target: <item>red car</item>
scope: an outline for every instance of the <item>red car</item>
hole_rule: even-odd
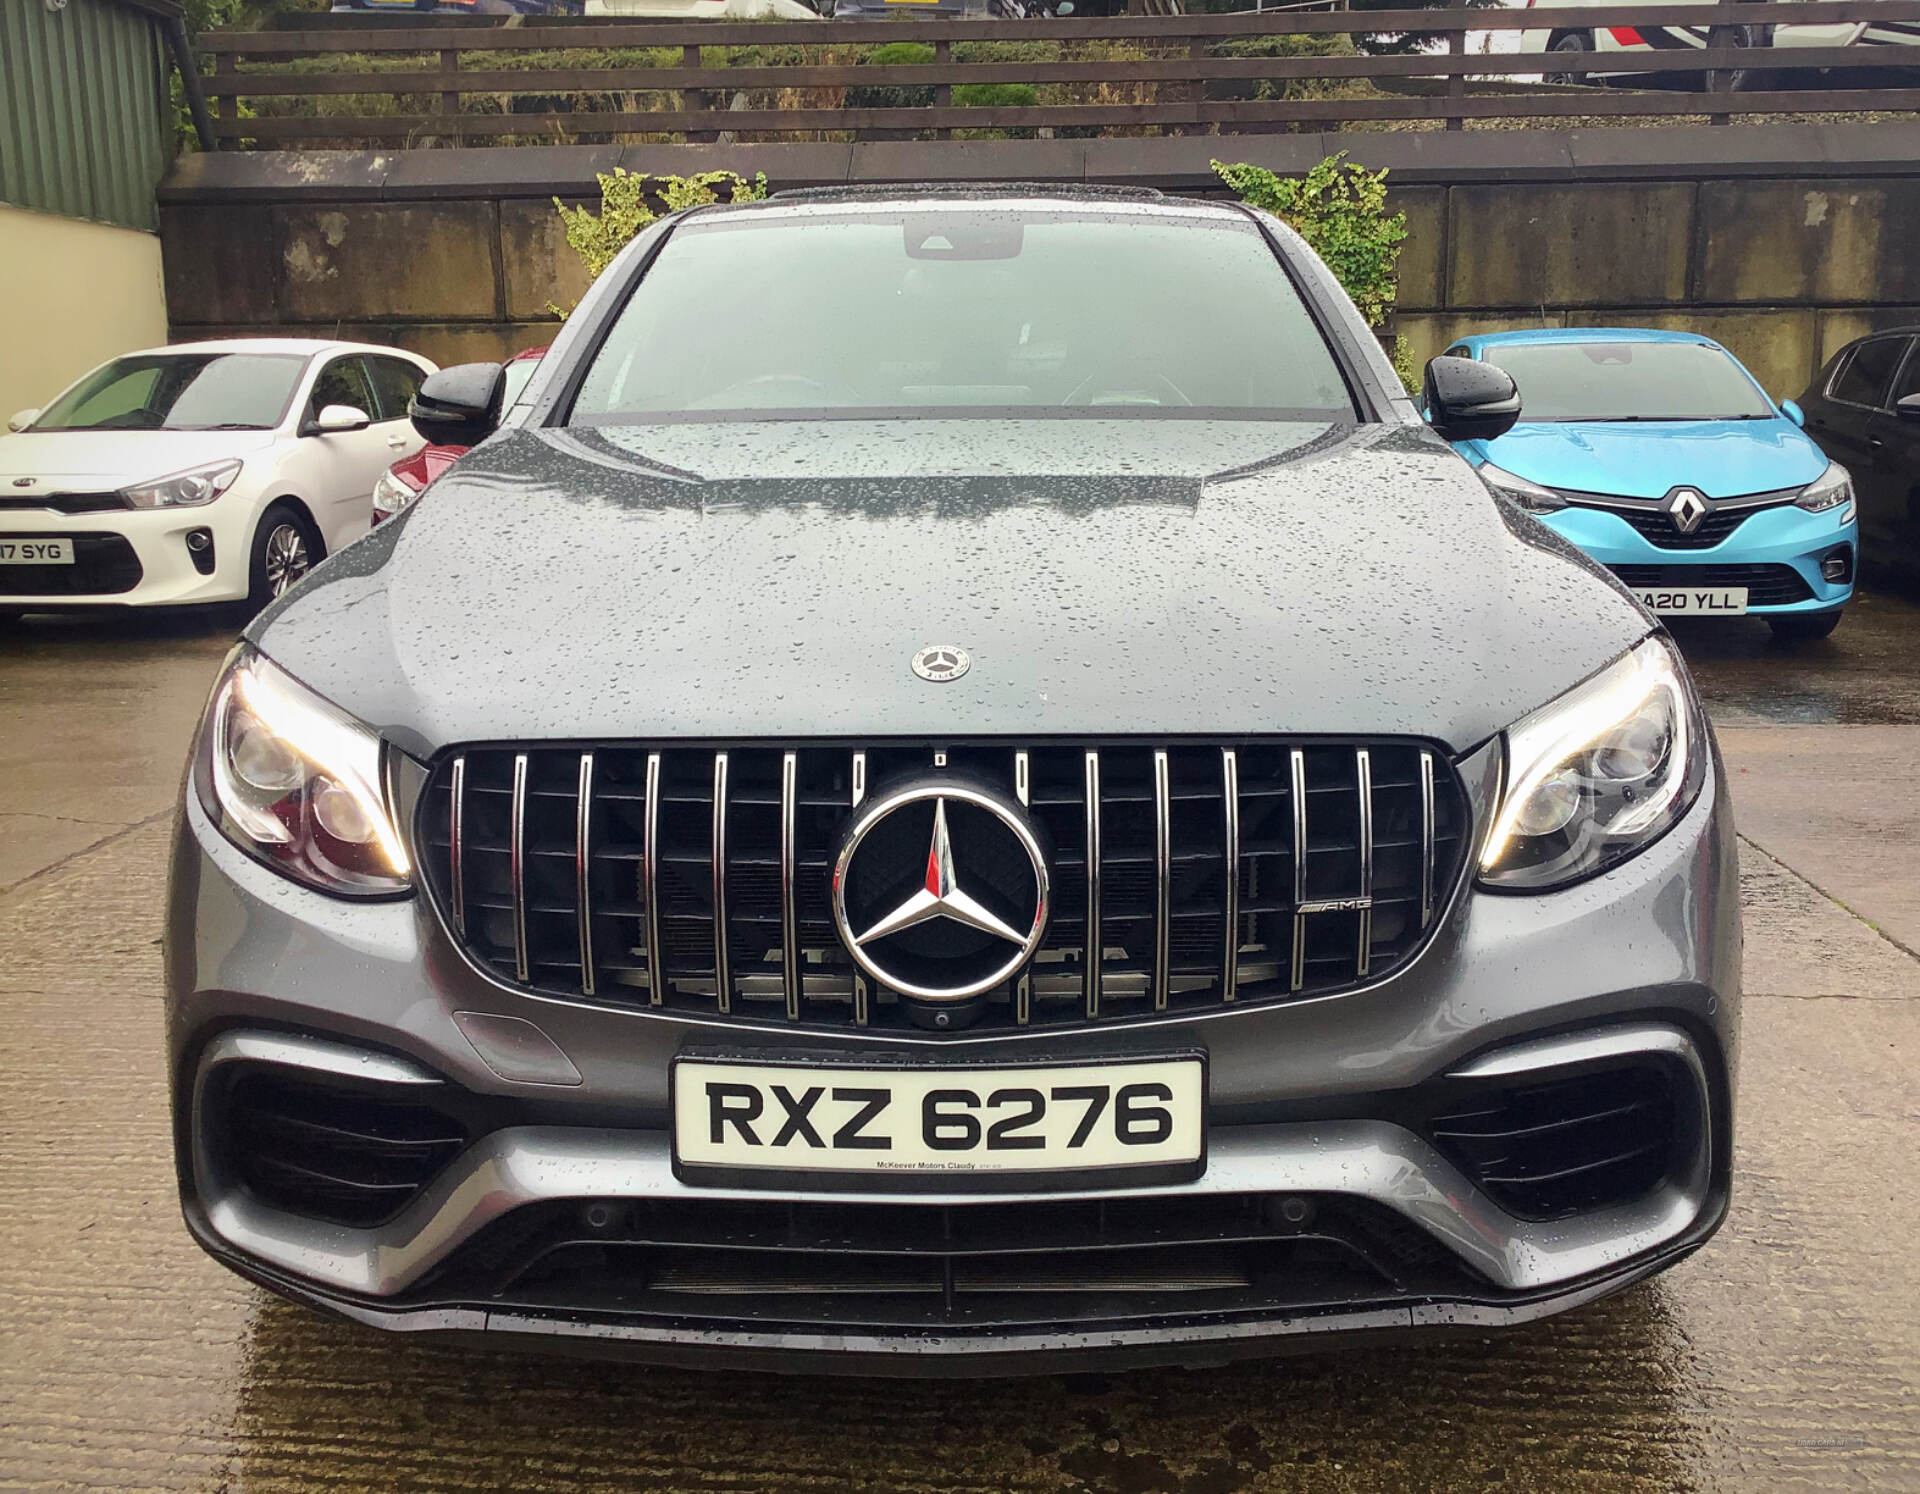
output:
[[[377,524],[408,506],[424,488],[470,449],[459,445],[429,445],[412,455],[395,462],[374,486],[372,523]],[[501,409],[511,408],[530,380],[536,366],[547,350],[544,345],[523,350],[506,363]]]

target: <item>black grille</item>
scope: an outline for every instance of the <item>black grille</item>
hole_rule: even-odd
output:
[[[1044,941],[1025,970],[985,995],[978,1022],[1020,1025],[1104,1020],[1219,1003],[1325,994],[1386,974],[1419,946],[1460,873],[1466,812],[1458,780],[1442,754],[1417,743],[1236,742],[1164,747],[1109,744],[751,748],[472,747],[435,765],[418,826],[430,888],[443,915],[474,958],[502,979],[547,993],[682,1010],[831,1024],[902,1025],[915,1014],[890,991],[858,974],[834,928],[828,866],[855,805],[855,787],[933,773],[968,779],[1017,801],[1022,783],[1039,839],[1049,847],[1054,902]],[[1097,833],[1098,857],[1089,869],[1090,829]],[[715,876],[716,824],[725,853]],[[1090,972],[1088,943],[1102,951]]]
[[[1697,529],[1690,533],[1681,532],[1666,513],[1655,510],[1625,509],[1607,509],[1631,526],[1639,535],[1660,548],[1679,550],[1697,550],[1710,548],[1725,542],[1756,509],[1720,510],[1706,516]]]
[[[714,1320],[876,1326],[1114,1321],[1179,1313],[1322,1308],[1484,1285],[1423,1232],[1369,1201],[1319,1195],[1231,1194],[1166,1199],[1044,1200],[958,1206],[791,1202],[772,1209],[759,1201],[586,1199],[520,1208],[480,1233],[424,1289],[434,1300],[474,1299],[537,1310]]]
[[[1668,1071],[1644,1065],[1584,1074],[1564,1079],[1482,1091],[1460,1108],[1432,1119],[1426,1129],[1434,1145],[1504,1209],[1526,1219],[1552,1219],[1639,1198],[1659,1184],[1667,1173],[1679,1137],[1677,1107]]]
[[[1814,595],[1808,583],[1792,566],[1781,564],[1686,564],[1682,565],[1626,565],[1610,567],[1622,583],[1632,588],[1675,588],[1746,587],[1748,607],[1780,606],[1805,601]]]
[[[346,1226],[371,1227],[393,1218],[464,1146],[468,1137],[463,1123],[403,1088],[363,1085],[277,1068],[246,1068],[226,1081],[215,1106],[214,1134],[226,1167],[258,1200],[289,1212]]]
[[[122,495],[116,492],[62,492],[26,497],[10,495],[0,496],[0,511],[50,511],[68,514],[79,514],[123,510],[129,507]]]
[[[139,584],[144,571],[131,544],[121,535],[88,533],[59,534],[7,532],[4,537],[13,540],[69,539],[75,551],[72,564],[0,565],[0,595],[31,596],[60,595],[108,595],[128,592]]]

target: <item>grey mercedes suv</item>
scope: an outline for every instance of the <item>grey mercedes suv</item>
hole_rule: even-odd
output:
[[[1658,625],[1605,573],[1486,489],[1445,441],[1499,433],[1521,408],[1510,377],[1485,365],[1435,359],[1420,414],[1327,269],[1283,225],[1246,209],[1139,193],[1017,188],[805,193],[663,218],[600,278],[510,409],[495,365],[463,365],[427,381],[413,414],[430,438],[482,443],[403,515],[334,557],[254,623],[214,689],[183,790],[171,880],[168,1035],[185,1221],[208,1252],[272,1290],[369,1325],[705,1365],[916,1374],[1223,1360],[1346,1335],[1515,1324],[1616,1291],[1698,1248],[1727,1208],[1739,949],[1733,834],[1713,740],[1686,670]]]

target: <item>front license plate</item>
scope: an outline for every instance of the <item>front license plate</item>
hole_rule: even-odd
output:
[[[689,1168],[862,1174],[1043,1173],[1198,1164],[1203,1154],[1205,1084],[1203,1059],[1195,1057],[1050,1067],[852,1067],[680,1059],[672,1070],[675,1161]]]
[[[0,539],[0,564],[74,564],[73,542],[68,538],[39,539]]]
[[[1636,588],[1636,595],[1649,610],[1660,615],[1739,615],[1747,612],[1747,588],[1675,588]]]

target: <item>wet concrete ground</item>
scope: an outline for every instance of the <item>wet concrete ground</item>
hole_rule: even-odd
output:
[[[272,1300],[201,1257],[180,1228],[172,1191],[160,1043],[158,924],[168,811],[191,725],[232,631],[226,620],[58,622],[0,635],[0,1405],[0,1489],[360,1490],[1073,1491],[1846,1489],[1920,1490],[1920,1202],[1911,1162],[1920,1139],[1920,923],[1913,898],[1920,858],[1920,605],[1872,597],[1824,644],[1782,655],[1757,623],[1690,629],[1681,636],[1719,720],[1742,829],[1748,953],[1735,1208],[1707,1249],[1664,1276],[1598,1306],[1504,1336],[1312,1356],[1214,1371],[980,1383],[885,1383],[701,1374],[405,1346]]]

